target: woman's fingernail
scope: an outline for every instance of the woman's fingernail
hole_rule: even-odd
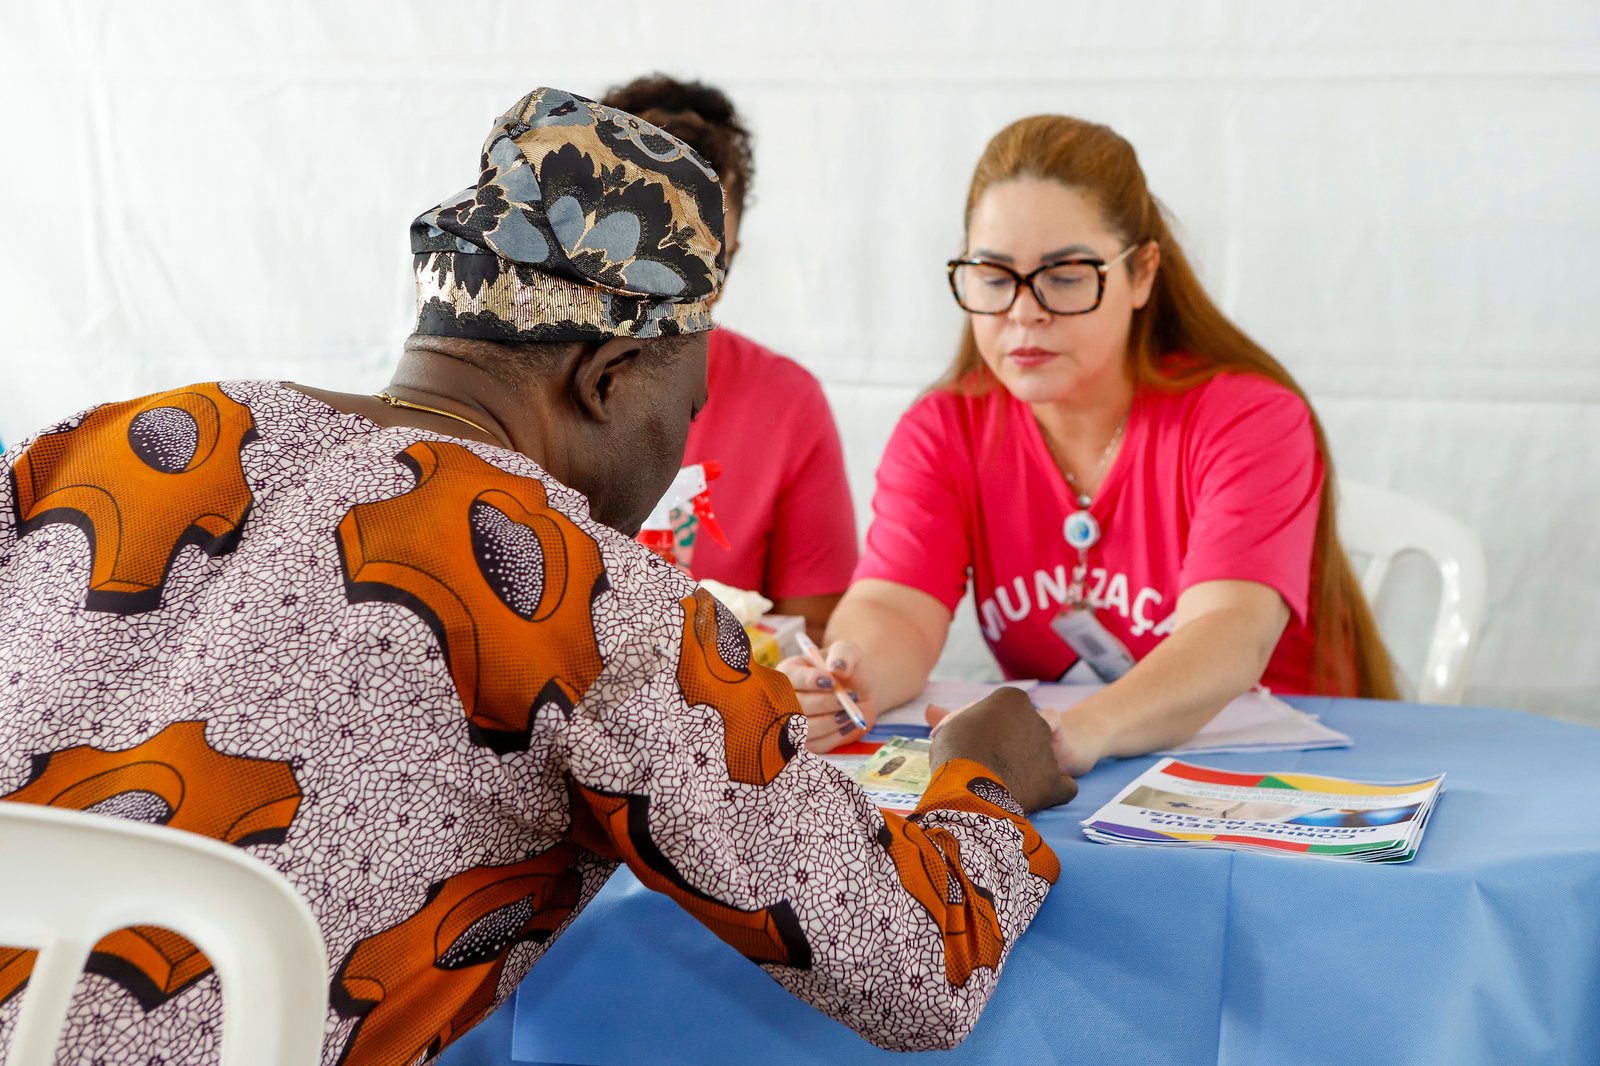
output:
[[[843,730],[847,727],[852,725],[850,717],[846,712],[841,711],[835,715],[836,724]]]
[[[826,690],[834,688],[834,680],[830,677],[825,675],[818,677],[815,683],[817,688]]]
[[[852,700],[859,701],[860,697],[858,693],[852,690],[848,694]]]
[[[848,664],[843,658],[837,658],[829,664],[831,670],[840,671],[845,670]]]

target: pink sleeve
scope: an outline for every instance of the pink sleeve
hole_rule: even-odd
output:
[[[1228,376],[1214,380],[1193,414],[1194,442],[1185,459],[1193,496],[1189,534],[1179,581],[1180,592],[1202,581],[1232,579],[1258,582],[1277,590],[1297,620],[1303,624],[1307,616],[1312,554],[1319,515],[1323,468],[1316,447],[1309,409],[1299,396],[1259,377]]]
[[[794,440],[791,454],[794,460],[776,502],[762,591],[772,599],[840,594],[846,589],[858,557],[855,518],[838,430],[819,382],[808,374],[783,401],[793,409],[793,424],[804,429]]]
[[[971,446],[948,408],[950,397],[936,394],[919,401],[901,419],[887,445],[879,467],[873,505],[874,516],[854,579],[882,579],[928,592],[953,612],[965,592],[972,551],[968,535],[968,505],[973,486],[966,483],[959,472],[971,470]]]

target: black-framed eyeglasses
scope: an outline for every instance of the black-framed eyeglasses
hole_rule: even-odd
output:
[[[980,258],[952,259],[947,264],[949,281],[955,300],[962,309],[971,313],[992,315],[1003,314],[1011,309],[1022,286],[1027,284],[1041,308],[1054,315],[1076,315],[1094,311],[1101,304],[1109,271],[1145,242],[1135,242],[1108,262],[1093,258],[1076,257],[1044,264],[1024,275],[1003,264]]]

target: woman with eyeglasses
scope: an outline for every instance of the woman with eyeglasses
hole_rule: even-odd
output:
[[[1142,754],[1185,741],[1230,699],[1261,683],[1276,691],[1394,697],[1392,670],[1335,531],[1333,472],[1324,434],[1304,395],[1283,367],[1223,315],[1204,292],[1147,185],[1132,145],[1107,127],[1061,116],[1039,116],[1015,122],[991,140],[976,167],[966,203],[966,249],[947,265],[951,291],[969,317],[955,360],[939,383],[903,416],[883,456],[864,556],[828,627],[827,673],[792,659],[785,664],[810,718],[811,745],[822,751],[859,736],[832,691],[852,689],[869,718],[918,694],[940,653],[957,604],[971,583],[984,636],[1006,678],[1110,682],[1067,715],[1051,714],[1055,752],[1064,772],[1081,775],[1103,757]]]

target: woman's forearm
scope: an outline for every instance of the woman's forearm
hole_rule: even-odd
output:
[[[1170,747],[1189,739],[1230,700],[1248,690],[1261,678],[1277,638],[1264,628],[1257,613],[1239,607],[1225,607],[1193,618],[1144,657],[1128,674],[1067,712],[1062,719],[1072,750],[1073,769],[1083,772],[1101,758],[1138,755]]]

